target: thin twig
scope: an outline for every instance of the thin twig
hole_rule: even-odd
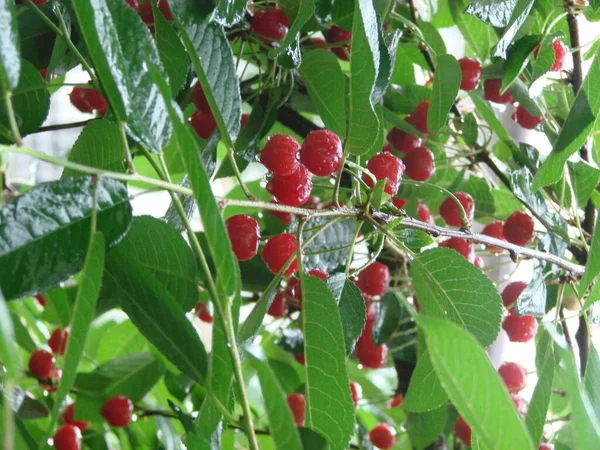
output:
[[[90,119],[71,123],[50,125],[38,128],[37,130],[31,133],[31,134],[47,132],[61,130],[76,128],[84,127],[94,119]]]

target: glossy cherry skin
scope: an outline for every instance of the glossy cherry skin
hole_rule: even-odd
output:
[[[564,44],[559,40],[555,40],[552,44],[555,58],[552,66],[550,70],[552,72],[560,71],[562,68],[566,54],[567,54],[567,50]]]
[[[106,421],[106,422],[115,427],[125,427],[131,422],[133,411],[133,405],[130,399],[125,396],[120,395],[109,398],[103,405],[100,412]]]
[[[429,104],[429,101],[422,101],[417,107],[405,120],[416,128],[421,132],[425,134],[431,134],[427,127],[427,120]]]
[[[48,341],[48,345],[55,354],[59,354],[60,356],[64,356],[70,331],[67,327],[64,331],[60,328],[56,328],[52,333]]]
[[[389,269],[385,264],[375,261],[358,274],[356,285],[362,292],[370,296],[380,296],[384,294],[389,287],[390,279],[390,274]]]
[[[269,210],[268,209],[268,213],[275,217],[287,225],[289,225],[293,222],[294,218],[294,214],[281,211]],[[274,198],[271,202],[271,203],[275,204],[279,204],[278,203]]]
[[[74,425],[82,431],[85,431],[89,426],[89,422],[85,421],[73,420],[75,403],[71,403],[66,409],[61,416],[62,421],[66,424]]]
[[[277,134],[270,136],[265,146],[259,155],[260,162],[273,174],[282,175],[288,175],[294,173],[300,165],[298,157],[301,147],[299,143],[291,136],[283,134]]]
[[[312,188],[312,182],[311,175],[304,165],[300,164],[295,172],[288,175],[280,175],[274,174],[266,187],[267,191],[273,195],[279,203],[290,206],[301,206],[309,199]]]
[[[80,111],[84,113],[91,113],[96,110],[99,116],[103,116],[108,108],[108,104],[102,94],[94,88],[80,87],[75,87],[70,94],[70,100],[73,106],[74,106]]]
[[[402,394],[398,394],[389,402],[388,406],[388,410],[389,409],[395,408],[401,405],[403,401],[403,396]]]
[[[505,317],[502,323],[502,327],[507,334],[511,342],[528,342],[536,335],[538,326],[537,320],[532,316],[525,315],[520,317],[516,315],[514,308],[509,310],[509,315]]]
[[[502,79],[486,79],[484,82],[484,99],[499,104],[511,104],[515,102],[515,101],[508,89],[504,94],[500,94],[502,83]]]
[[[376,347],[372,339],[372,332],[373,322],[372,320],[368,320],[364,329],[361,335],[357,341],[354,353],[364,367],[370,369],[376,369],[384,367],[387,362],[388,347],[384,344],[378,347]]]
[[[454,433],[466,446],[471,446],[471,429],[460,415],[458,419],[453,428]]]
[[[354,406],[355,411],[358,407],[358,403],[359,401],[362,397],[362,387],[358,383],[351,381],[349,384],[350,389],[351,393],[351,396]]]
[[[399,209],[403,209],[407,202],[407,200],[396,197],[394,198],[392,198],[392,203],[395,207]]]
[[[55,360],[54,356],[50,353],[44,350],[35,350],[32,354],[29,360],[28,366],[29,370],[35,377],[43,379],[47,379],[51,378],[53,368],[55,364]]]
[[[433,216],[428,207],[424,204],[420,203],[418,206],[417,211],[417,215],[419,219],[423,222],[433,225],[435,224],[435,221]]]
[[[300,364],[303,365],[305,365],[305,354],[303,353],[293,354],[295,360]]]
[[[506,220],[503,227],[503,233],[507,241],[520,246],[527,246],[533,241],[534,233],[534,222],[532,217],[521,211],[515,211]]]
[[[417,148],[421,147],[423,142],[421,138],[413,136],[403,131],[398,128],[394,128],[387,134],[387,139],[393,148],[401,153],[407,154]]]
[[[195,105],[197,109],[203,112],[211,112],[206,96],[200,83],[197,83],[193,88],[191,94],[191,102]]]
[[[465,258],[468,262],[475,263],[475,253],[473,245],[468,241],[464,239],[458,238],[450,238],[440,243],[439,246],[442,247],[450,248],[456,251]]]
[[[211,111],[205,112],[198,110],[196,110],[192,115],[189,120],[190,124],[196,133],[200,138],[204,140],[208,140],[213,133],[217,128],[217,123]]]
[[[430,150],[424,147],[419,147],[410,152],[402,159],[405,166],[405,170],[404,173],[413,180],[422,182],[430,179],[435,172],[434,154]]]
[[[527,111],[523,105],[518,105],[516,110],[512,116],[512,120],[517,122],[520,126],[526,129],[534,129],[543,122],[544,118],[540,116],[535,116],[531,114]]]
[[[318,176],[329,176],[339,171],[343,152],[340,138],[334,133],[328,130],[316,130],[309,133],[302,145],[300,152],[300,160],[311,173]]]
[[[295,236],[289,233],[283,233],[272,237],[272,238],[267,241],[261,253],[261,257],[271,272],[278,273],[284,266],[290,257],[291,257],[295,254],[297,242]],[[298,264],[295,257],[294,260],[285,272],[283,276],[287,277],[298,270]]]
[[[387,180],[384,190],[387,193],[392,196],[396,195],[399,187],[401,178],[404,171],[404,165],[401,160],[390,153],[386,152],[381,152],[372,157],[367,163],[366,168],[374,175],[377,180]],[[363,174],[363,180],[371,189],[374,185],[373,179],[365,174]]]
[[[498,372],[510,392],[511,391],[517,392],[523,390],[527,385],[527,372],[525,368],[519,364],[514,362],[505,362],[498,368]]]
[[[208,305],[207,304],[202,302],[198,302],[195,307],[194,310],[195,315],[203,322],[207,323],[211,323],[213,322],[213,318],[208,309]]]
[[[256,11],[250,22],[251,29],[258,35],[260,40],[268,44],[274,41],[279,41],[283,39],[289,30],[289,22],[283,11],[280,10],[274,7],[265,8]]]
[[[482,231],[482,234],[498,239],[502,241],[506,241],[506,238],[504,237],[503,230],[504,222],[499,220],[490,223],[486,225]],[[503,252],[504,250],[496,246],[486,244],[486,248],[492,253],[498,254]]]
[[[73,425],[67,424],[60,427],[56,432],[53,437],[54,448],[57,450],[81,450],[81,442],[82,438],[80,429]]]
[[[395,444],[396,440],[396,432],[394,428],[390,425],[386,423],[380,423],[373,428],[369,433],[369,439],[374,446],[380,449],[388,449],[392,448]]]
[[[481,75],[482,71],[482,67],[480,62],[472,58],[465,57],[458,60],[458,62],[462,72],[462,77],[460,87],[460,89],[467,91],[471,91],[477,88]]]
[[[251,216],[240,214],[228,218],[226,222],[226,227],[231,244],[233,253],[239,261],[249,260],[255,256],[257,252],[260,239],[260,230],[258,222]]]
[[[303,427],[305,422],[305,409],[306,403],[304,394],[299,393],[293,393],[287,396],[287,401],[288,405],[293,415],[295,423],[297,427]]]
[[[523,291],[527,286],[527,283],[520,281],[516,281],[508,284],[503,290],[501,295],[503,304],[507,309],[513,306],[516,301]]]
[[[267,312],[271,316],[277,318],[285,317],[288,310],[287,299],[284,293],[278,292],[275,296],[272,303],[269,308]]]
[[[46,300],[43,295],[42,295],[39,294],[34,296],[42,308],[45,308],[46,304]]]
[[[459,207],[456,202],[452,197],[447,197],[440,207],[439,212],[441,216],[448,225],[455,227],[462,227],[461,218],[461,212]],[[463,207],[469,222],[473,221],[474,211],[474,200],[468,193],[462,192],[456,192],[454,195]]]
[[[337,43],[348,42],[348,44],[342,47],[332,47],[331,50],[338,58],[344,61],[349,61],[350,45],[350,41],[352,37],[351,33],[333,24],[329,30],[327,36],[328,42],[333,43]]]

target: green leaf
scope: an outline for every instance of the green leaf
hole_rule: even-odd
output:
[[[552,390],[554,375],[555,361],[552,340],[547,332],[540,330],[537,337],[538,341],[536,347],[536,364],[538,379],[530,402],[528,406],[525,422],[535,444],[539,444],[542,437],[547,413],[552,394]]]
[[[513,44],[508,52],[507,60],[504,66],[504,73],[501,91],[502,92],[516,80],[521,75],[527,64],[530,56],[534,50],[540,43],[540,36],[529,35],[520,39]]]
[[[278,346],[285,351],[290,352],[295,354],[299,354],[304,352],[304,338],[302,330],[297,328],[285,328],[281,330],[282,336],[277,342]]]
[[[5,371],[6,383],[10,385],[13,383],[19,372],[20,364],[19,352],[16,344],[15,331],[12,321],[12,316],[9,312],[2,291],[0,290],[0,358]]]
[[[405,315],[401,306],[395,294],[391,292],[386,292],[382,297],[378,303],[377,315],[373,324],[372,335],[375,346],[379,346],[387,341],[396,330],[400,321]]]
[[[411,266],[410,273],[414,283],[422,312],[428,315],[448,319],[464,327],[474,335],[484,347],[489,346],[496,338],[499,332],[502,313],[502,305],[500,297],[496,288],[489,278],[455,251],[444,248],[436,248],[424,252],[416,256]]]
[[[433,51],[435,56],[443,55],[447,53],[446,46],[438,30],[434,25],[429,22],[420,22],[419,27],[425,39],[425,41]]]
[[[190,63],[187,53],[176,32],[166,19],[162,13],[154,13],[154,19],[156,46],[163,65],[168,75],[171,92],[175,95],[179,92],[187,76]],[[157,8],[156,3],[152,3],[152,6]]]
[[[286,395],[270,367],[260,347],[248,348],[252,364],[257,371],[272,436],[276,448],[281,450],[296,449],[300,450],[303,448],[301,442],[300,437],[291,412],[286,400]]]
[[[19,84],[13,92],[12,103],[19,130],[22,136],[29,134],[37,130],[47,117],[50,103],[50,95],[46,86],[42,81],[40,73],[32,64],[25,60],[21,61]],[[0,105],[0,142],[9,142],[4,137],[6,134],[11,135],[5,103],[3,101]]]
[[[33,340],[27,327],[21,322],[22,318],[15,312],[11,311],[10,314],[14,330],[15,339],[18,345],[24,350],[29,353],[31,353],[37,349],[37,344]]]
[[[91,238],[80,280],[72,316],[71,328],[62,367],[63,371],[55,397],[50,420],[46,432],[47,437],[50,435],[58,418],[61,407],[74,382],[79,364],[84,352],[88,331],[95,314],[95,307],[100,291],[101,282],[105,259],[105,242],[103,234],[95,231]]]
[[[326,127],[342,138],[346,136],[346,126],[345,87],[346,79],[334,54],[328,50],[319,49],[305,53],[299,70],[305,82],[310,97]]]
[[[230,27],[241,21],[244,17],[245,11],[248,1],[249,0],[220,0],[218,3],[213,20],[220,25],[224,27]]]
[[[496,45],[492,50],[492,56],[497,56],[506,59],[507,57],[507,52],[508,48],[519,31],[521,27],[527,18],[535,0],[516,0],[514,8],[512,12],[510,20],[502,36]]]
[[[564,36],[564,33],[560,32],[555,32],[553,33],[545,34],[542,38],[537,56],[532,62],[533,70],[533,74],[531,78],[531,83],[532,83],[550,71],[555,59],[553,44],[553,41]]]
[[[123,321],[123,322],[111,328],[108,332],[104,333],[100,342],[96,355],[96,359],[100,364],[114,359],[132,354],[142,352],[148,350],[148,345],[147,341],[134,325],[129,321]]]
[[[595,411],[597,417],[600,417],[600,385],[597,381],[600,376],[600,359],[596,348],[592,345],[589,351],[588,363],[584,378],[584,384],[585,390]]]
[[[574,163],[572,162],[567,162],[570,172],[572,184],[577,198],[577,202],[580,208],[584,208],[600,179],[600,169],[594,167],[585,161],[581,160]]]
[[[444,390],[434,369],[428,352],[426,349],[420,356],[414,371],[411,377],[407,392],[403,402],[403,407],[408,411],[416,413],[422,413],[438,409],[448,401],[448,395]]]
[[[428,87],[412,84],[401,86],[391,85],[384,95],[384,106],[394,112],[401,114],[409,114],[415,110],[420,103],[430,98],[431,91]]]
[[[119,243],[118,247],[121,254],[127,254],[165,287],[185,312],[191,310],[199,300],[197,284],[197,263],[191,250],[179,232],[161,220],[148,216],[139,216],[134,218],[127,236]]]
[[[335,274],[332,278],[338,275],[342,275],[343,279],[343,286],[339,300],[339,313],[343,331],[346,354],[350,355],[353,351],[357,340],[360,336],[365,326],[365,321],[366,313],[365,302],[359,290],[354,283],[346,279],[344,274]]]
[[[433,244],[434,240],[432,239],[430,235],[422,231],[408,228],[401,230],[394,235],[410,249],[416,252],[420,252],[423,247]]]
[[[457,61],[452,55],[446,54],[437,56],[436,63],[436,74],[434,78],[430,103],[427,119],[427,127],[430,132],[435,133],[439,131],[447,122],[448,115],[454,103],[460,87],[462,77],[462,73]]]
[[[16,87],[19,81],[20,71],[20,50],[17,23],[14,2],[7,0],[0,3],[0,40],[3,44],[0,47],[0,93],[4,94],[8,91],[10,91]]]
[[[124,168],[122,163],[125,156],[125,150],[119,128],[116,123],[106,120],[94,120],[85,126],[74,145],[69,154],[68,161],[105,170],[123,172]],[[79,175],[83,175],[83,173],[66,167],[62,174],[62,178]]]
[[[596,278],[599,273],[600,275],[600,221],[598,221],[595,227],[585,272],[580,282],[579,288],[580,296],[582,297],[590,285]]]
[[[474,92],[470,92],[469,95],[474,104],[475,104],[477,115],[486,122],[502,142],[511,150],[518,152],[519,148],[497,117],[495,112],[487,101],[483,99],[480,95]]]
[[[80,271],[83,265],[89,241],[90,220],[92,215],[94,184],[90,177],[72,177],[67,179],[40,184],[15,199],[0,211],[0,281],[2,289],[7,299],[15,299],[45,291]],[[97,228],[105,237],[108,246],[114,246],[127,233],[131,220],[131,209],[126,188],[122,183],[109,179],[100,179],[98,183]]]
[[[442,432],[447,420],[447,407],[445,406],[429,412],[419,413],[407,413],[407,418],[406,427],[412,446],[419,450],[423,450],[437,438]]]
[[[57,287],[45,292],[44,296],[47,302],[41,317],[42,320],[50,323],[57,324],[63,328],[68,326],[71,320],[71,303],[64,289],[60,287]]]
[[[501,28],[507,26],[509,23],[516,5],[517,0],[472,0],[465,12],[477,18],[485,23],[494,27]]]
[[[454,1],[449,1],[450,10],[455,23],[465,39],[467,44],[478,59],[483,61],[488,58],[490,49],[492,45],[492,36],[494,33],[492,29],[484,23],[474,17],[464,13],[466,1],[456,0]]]
[[[418,324],[425,334],[431,360],[442,384],[456,408],[485,446],[498,450],[512,450],[516,449],[533,450],[534,445],[509,396],[504,385],[485,352],[474,336],[458,326],[444,319],[419,315]]]
[[[299,7],[292,23],[284,38],[280,43],[280,48],[271,50],[269,54],[270,57],[277,60],[278,64],[288,69],[292,69],[298,67],[301,62],[301,55],[299,47],[299,34],[302,28],[311,17],[315,9],[314,0],[299,0]]]
[[[121,306],[134,324],[147,339],[170,361],[179,369],[191,378],[198,382],[203,383],[207,370],[207,356],[203,345],[195,329],[186,316],[185,312],[161,282],[124,249],[118,246],[109,253],[106,264],[106,274],[108,278],[118,289],[117,293]]]
[[[514,99],[521,105],[531,114],[542,117],[543,113],[535,100],[529,95],[529,87],[518,77],[513,80],[509,90]],[[522,147],[525,144],[521,144]]]
[[[331,293],[323,281],[303,273],[301,277],[303,304],[303,325],[305,340],[307,414],[306,418],[307,426],[326,437],[332,449],[344,449],[354,430],[354,409],[350,394],[348,374],[346,368],[344,338],[339,312]]]
[[[299,431],[301,436],[302,442],[304,449],[317,450],[330,450],[331,448],[326,439],[320,434],[308,428],[300,428]]]
[[[366,154],[374,150],[378,137],[382,133],[381,126],[375,110],[372,96],[378,75],[378,63],[380,56],[378,35],[373,30],[378,30],[378,23],[376,14],[371,0],[356,0],[351,40],[352,54],[350,65],[349,100],[348,118],[349,122],[347,139],[345,145],[345,152],[361,155]]]
[[[543,164],[533,180],[533,191],[537,190],[541,187],[556,183],[561,179],[564,165],[569,157],[581,148],[592,130],[600,111],[600,93],[596,87],[600,81],[600,57],[596,56],[578,93],[565,122],[549,156]]]
[[[162,77],[167,77],[154,42],[146,26],[135,12],[122,0],[94,0],[87,2],[72,0],[71,5],[79,24],[79,29],[84,39],[109,103],[118,120],[127,124],[127,129],[132,138],[152,152],[157,153],[168,143],[171,129],[166,110],[166,101],[158,92],[147,67],[150,65],[161,73]]]
[[[204,7],[201,3],[190,0],[177,0],[170,4],[181,34],[181,38],[191,60],[218,126],[221,136],[227,147],[232,147],[240,130],[241,110],[241,103],[239,83],[232,52],[223,28],[215,23],[210,22],[210,17],[205,14]]]
[[[495,211],[495,201],[488,183],[485,179],[472,176],[464,181],[461,185],[460,190],[468,193],[473,197],[476,206],[475,211],[475,218],[494,217]]]
[[[3,397],[7,398],[7,401],[11,401],[12,405],[12,409],[16,416],[17,417],[24,420],[33,420],[48,417],[49,412],[45,404],[37,400],[26,394],[26,392],[18,385],[16,385],[10,397],[7,396],[8,392],[3,392]]]

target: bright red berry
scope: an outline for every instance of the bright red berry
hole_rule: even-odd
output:
[[[502,323],[502,327],[507,334],[511,342],[528,342],[536,335],[538,326],[537,320],[532,316],[527,315],[518,317],[513,307],[509,312],[508,316],[505,317]]]
[[[543,443],[539,445],[538,450],[554,450],[554,445],[553,445],[549,443]]]
[[[173,16],[169,6],[167,0],[161,0],[158,4],[158,8],[161,12],[167,21],[169,21],[173,20]]]
[[[394,128],[387,134],[387,139],[393,148],[402,153],[407,154],[413,150],[422,146],[422,139],[405,132],[398,128]]]
[[[231,242],[232,250],[238,260],[243,261],[251,259],[256,255],[260,238],[260,231],[258,222],[251,216],[241,214],[230,217],[226,222],[226,227],[229,238]]]
[[[453,430],[456,436],[467,446],[471,446],[471,429],[469,425],[465,422],[461,415],[458,419],[454,425]]]
[[[313,46],[317,47],[321,47],[328,46],[328,45],[327,41],[321,38],[315,37],[311,37],[311,41]]]
[[[376,347],[372,339],[372,333],[373,321],[369,320],[366,324],[365,328],[357,341],[354,353],[361,363],[365,368],[374,369],[382,368],[386,365],[388,349],[385,343],[378,347]]]
[[[482,258],[480,256],[476,255],[474,260],[473,263],[475,267],[479,268],[483,268],[484,266],[484,262]]]
[[[139,5],[138,0],[126,0],[127,4],[135,11],[138,12],[139,10]]]
[[[89,422],[85,421],[79,421],[73,419],[74,415],[74,411],[75,403],[71,403],[66,409],[61,416],[62,421],[66,424],[73,425],[80,429],[81,431],[85,431],[89,426]]]
[[[353,381],[349,383],[349,384],[352,400],[354,405],[354,409],[357,409],[359,400],[362,398],[362,389],[361,385]]]
[[[372,157],[367,163],[366,168],[374,175],[377,180],[387,180],[384,191],[393,197],[397,193],[402,175],[404,171],[404,165],[401,160],[389,153],[385,152],[381,152]],[[363,174],[363,180],[369,187],[373,187],[374,183],[370,176]]]
[[[267,184],[266,190],[273,195],[279,203],[291,206],[298,206],[302,205],[309,199],[312,188],[312,182],[311,175],[304,165],[300,164],[295,172],[288,175],[282,175],[274,174],[271,179]]]
[[[272,303],[268,309],[267,313],[273,317],[280,318],[285,316],[288,310],[287,299],[284,294],[278,292],[275,296]]]
[[[295,236],[289,233],[282,233],[269,239],[265,245],[261,253],[261,257],[269,269],[276,274],[283,268],[288,260],[295,254],[297,242]],[[295,257],[294,260],[285,272],[283,276],[287,277],[298,270],[298,264]]]
[[[471,91],[475,89],[479,82],[481,75],[482,71],[482,67],[480,62],[472,58],[465,57],[458,60],[458,62],[462,72],[462,77],[460,87],[460,89],[467,91]]]
[[[552,72],[561,71],[564,61],[564,59],[567,53],[567,49],[564,45],[561,40],[555,40],[552,44],[555,58],[552,66],[550,70]]]
[[[51,378],[53,368],[55,364],[55,360],[54,356],[50,353],[44,350],[35,350],[32,354],[29,360],[28,366],[30,371],[35,377],[43,379],[47,379]]]
[[[373,428],[369,433],[369,439],[374,446],[383,449],[388,449],[392,448],[395,444],[396,440],[396,432],[394,428],[390,425],[386,423],[380,423]]]
[[[298,154],[301,148],[299,143],[291,136],[283,134],[276,134],[269,137],[265,146],[260,153],[260,161],[268,170],[274,174],[281,175],[289,175],[296,171],[300,165],[298,158]]]
[[[429,101],[422,101],[417,107],[405,120],[416,128],[421,132],[425,134],[431,134],[427,127],[427,120],[429,104]]]
[[[514,211],[508,218],[504,224],[503,229],[503,233],[507,241],[520,246],[527,246],[533,241],[534,233],[534,221],[529,215],[521,211]]]
[[[454,238],[454,237],[444,241],[439,244],[440,247],[450,248],[456,251],[465,258],[468,262],[475,263],[475,253],[473,245],[468,241],[464,239],[460,238]]]
[[[288,395],[287,400],[289,407],[292,412],[297,427],[303,427],[305,420],[305,409],[306,403],[304,394],[299,393],[295,393]]]
[[[300,152],[300,160],[312,174],[319,176],[329,176],[339,171],[343,152],[340,138],[334,133],[328,130],[317,130],[309,133],[302,145]]]
[[[250,26],[253,31],[260,36],[260,40],[268,44],[274,41],[278,41],[283,39],[289,30],[289,23],[283,11],[280,10],[274,7],[265,8],[256,11],[250,22]]]
[[[499,94],[502,86],[502,79],[486,79],[484,82],[484,99],[495,103],[502,104],[514,103],[514,99],[511,94],[508,90],[503,94]]]
[[[197,109],[203,112],[211,112],[210,107],[202,87],[198,82],[193,88],[191,94],[191,102],[195,105]]]
[[[515,281],[517,282],[512,282],[507,285],[502,292],[501,296],[502,298],[503,304],[507,309],[511,307],[516,302],[518,298],[526,287],[527,287],[527,283],[520,281]]]
[[[423,222],[433,225],[435,224],[435,221],[432,214],[427,206],[423,204],[419,204],[417,210],[417,215],[419,219]]]
[[[46,305],[46,301],[43,295],[37,294],[39,295],[35,295],[35,297],[38,302],[43,309]]]
[[[240,120],[240,132],[246,125],[250,117],[250,115],[248,114],[242,114]]]
[[[413,297],[413,304],[415,308],[418,312],[420,311],[420,307],[417,296],[415,294]]]
[[[207,112],[196,110],[192,115],[189,120],[190,124],[196,133],[201,139],[208,140],[213,133],[217,128],[217,124],[212,112],[209,111]]]
[[[100,412],[104,418],[111,426],[118,427],[124,427],[128,425],[132,419],[133,405],[130,399],[125,396],[120,395],[109,398],[103,405]]]
[[[456,202],[452,197],[448,197],[442,204],[439,209],[439,213],[446,223],[451,226],[458,227],[462,227],[461,218],[461,212],[459,207]],[[458,200],[462,206],[470,223],[473,219],[474,213],[474,200],[468,193],[462,192],[457,192],[453,194]]]
[[[515,392],[510,392],[509,394],[512,401],[520,415],[522,415],[522,416],[526,414],[527,406],[527,402]]]
[[[81,438],[82,440],[81,432],[79,428],[73,425],[68,424],[60,427],[56,432],[53,437],[54,448],[58,450],[80,450],[81,446]]]
[[[361,291],[371,296],[380,296],[384,294],[389,286],[390,276],[389,268],[385,264],[375,261],[358,274],[356,285]]]
[[[198,302],[195,307],[194,310],[195,315],[203,322],[207,323],[211,323],[213,322],[213,318],[208,309],[207,304],[202,302]]]
[[[498,368],[498,372],[507,387],[509,391],[513,391],[517,392],[522,390],[526,387],[527,383],[527,372],[525,368],[519,364],[514,362],[506,362]]]
[[[394,198],[392,198],[392,202],[395,207],[399,209],[403,209],[407,202],[407,200],[396,197]]]
[[[503,230],[504,222],[499,220],[490,223],[486,225],[482,231],[482,234],[504,241],[507,239],[504,237]],[[486,248],[492,253],[498,254],[503,252],[504,250],[496,246],[486,244]]]
[[[434,154],[430,150],[424,147],[419,147],[410,152],[402,159],[405,166],[405,174],[414,181],[428,181],[435,172]]]
[[[512,120],[518,123],[522,127],[528,129],[534,129],[543,122],[544,118],[540,116],[535,116],[531,114],[527,111],[523,105],[518,105],[516,110],[512,116]]]
[[[390,401],[388,405],[388,409],[391,409],[397,407],[401,405],[403,401],[403,396],[402,394],[398,394]]]
[[[305,354],[303,353],[296,353],[298,354],[294,354],[294,358],[299,364],[304,365],[305,365]]]
[[[74,106],[80,111],[84,113],[92,113],[95,109],[99,116],[103,116],[109,106],[102,94],[94,88],[80,87],[75,87],[70,94],[70,100],[73,106]]]
[[[349,61],[350,43],[352,36],[351,32],[349,32],[337,26],[333,25],[329,30],[327,36],[328,42],[333,43],[339,43],[348,42],[348,44],[342,47],[334,47],[330,50],[340,59],[345,61]]]
[[[70,331],[67,327],[64,331],[60,328],[56,328],[52,333],[48,341],[48,345],[55,354],[60,354],[60,356],[64,356],[65,351]]]

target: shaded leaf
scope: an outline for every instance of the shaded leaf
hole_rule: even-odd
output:
[[[430,358],[429,353],[426,349],[420,356],[414,371],[412,374],[407,392],[403,402],[403,407],[408,411],[416,413],[422,413],[438,409],[448,401],[448,395],[444,390],[434,369]]]
[[[398,299],[397,299],[395,294],[391,292],[388,292],[383,295],[378,303],[377,315],[373,324],[372,335],[375,346],[379,346],[388,340],[396,330],[401,319],[406,317]]]
[[[454,103],[460,87],[462,77],[462,73],[457,61],[452,55],[444,54],[446,55],[439,55],[436,60],[436,67],[431,96],[427,119],[427,127],[430,132],[435,133],[439,131],[447,122],[447,118],[451,108]]]
[[[408,413],[407,416],[406,428],[412,445],[418,450],[422,450],[434,441],[442,432],[447,420],[447,407],[445,406],[429,412],[419,413]]]
[[[501,90],[501,93],[518,78],[525,68],[528,62],[530,56],[534,50],[540,43],[541,36],[529,35],[520,39],[513,44],[508,52],[507,60],[504,66],[504,73]]]
[[[594,190],[600,179],[600,170],[586,162],[582,160],[577,162],[567,162],[570,171],[572,184],[576,195],[578,206],[583,209]]]
[[[176,32],[166,19],[162,13],[158,12],[157,3],[151,3],[155,9],[154,20],[156,47],[169,79],[172,94],[176,96],[183,84],[187,76],[190,63],[187,53]],[[220,3],[231,3],[224,1]]]
[[[365,321],[366,313],[365,302],[357,286],[352,282],[346,279],[344,274],[338,274],[342,276],[344,281],[338,304],[341,323],[343,331],[346,354],[349,355],[354,351],[355,344],[365,326]]]

